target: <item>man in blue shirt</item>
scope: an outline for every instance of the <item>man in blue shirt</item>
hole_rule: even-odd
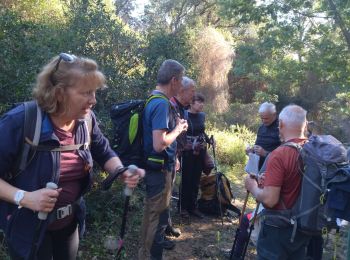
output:
[[[164,236],[164,232],[168,222],[168,209],[171,197],[171,179],[172,175],[175,171],[176,157],[176,139],[182,132],[187,130],[187,123],[185,119],[180,119],[170,104],[169,99],[174,96],[179,92],[183,75],[185,70],[181,64],[174,60],[165,60],[160,67],[158,72],[156,89],[152,93],[152,95],[158,95],[161,97],[152,99],[147,105],[144,111],[143,118],[143,128],[144,150],[146,165],[146,175],[145,179],[146,189],[146,194],[144,212],[141,231],[141,247],[138,255],[139,259],[162,259]]]

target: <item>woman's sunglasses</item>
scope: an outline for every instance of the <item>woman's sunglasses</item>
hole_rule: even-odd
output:
[[[65,53],[60,53],[59,55],[59,59],[58,59],[54,69],[51,74],[51,83],[52,81],[53,85],[55,85],[53,79],[53,74],[58,71],[59,65],[61,62],[62,61],[69,63],[74,63],[77,58],[75,55],[73,55]]]

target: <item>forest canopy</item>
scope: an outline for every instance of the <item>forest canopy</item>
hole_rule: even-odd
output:
[[[350,114],[350,2],[339,0],[288,0],[255,1],[251,0],[162,0],[146,1],[142,15],[135,15],[135,10],[141,9],[134,0],[72,0],[68,1],[52,0],[0,0],[0,113],[4,112],[15,103],[30,99],[36,75],[47,61],[62,51],[95,59],[107,77],[108,89],[98,93],[97,113],[107,116],[111,104],[131,98],[143,98],[155,85],[156,72],[161,62],[168,58],[176,59],[185,65],[187,74],[196,80],[199,88],[211,101],[206,110],[218,128],[242,123],[252,129],[256,129],[256,106],[263,101],[274,101],[279,109],[290,103],[299,104],[309,111],[309,119],[318,122],[325,133],[333,134],[345,142],[349,142]]]

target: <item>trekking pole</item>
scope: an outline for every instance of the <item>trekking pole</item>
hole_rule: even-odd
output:
[[[182,170],[183,164],[183,158],[181,153],[180,160],[180,177],[179,194],[179,209],[180,221],[180,225],[182,225],[182,180],[183,168]]]
[[[242,209],[242,211],[241,215],[239,219],[239,225],[241,224],[242,218],[243,218],[246,207],[250,193],[247,189],[246,195]]]
[[[212,147],[214,160],[214,165],[216,184],[217,199],[218,199],[220,215],[221,219],[222,227],[223,225],[223,217],[222,206],[220,200],[220,190],[219,183],[218,170],[216,157],[215,148],[215,144],[214,137],[215,136],[211,135],[210,139],[212,143]]]
[[[40,236],[42,225],[43,223],[47,218],[48,213],[46,212],[39,212],[38,215],[39,222],[36,228],[34,235],[30,253],[29,258],[31,260],[36,260],[37,256],[36,256],[38,248],[38,244]],[[54,190],[58,188],[58,187],[55,183],[51,182],[49,182],[46,184],[46,188]]]
[[[240,218],[239,219],[239,223],[237,228],[236,231],[234,240],[230,254],[230,259],[234,258],[233,257],[234,251],[236,247],[238,239],[238,237],[241,231],[240,228],[245,211],[249,196],[250,192],[248,191],[247,191],[243,206]]]
[[[240,259],[244,259],[247,249],[251,235],[253,230],[254,230],[254,226],[258,213],[259,208],[260,206],[260,202],[258,202],[254,212],[254,216],[252,220],[252,222],[250,226],[248,237],[248,238],[244,247],[244,249],[243,251],[242,258]]]
[[[118,247],[116,257],[116,259],[120,259],[121,258],[121,254],[124,249],[124,241],[123,241],[125,233],[126,227],[127,215],[129,207],[130,199],[131,196],[134,190],[126,186],[124,189],[125,200],[124,205],[122,221],[119,237],[118,243]],[[137,170],[137,166],[133,165],[130,165],[126,168],[132,173],[130,174],[135,175]]]
[[[247,191],[243,206],[241,215],[239,219],[239,223],[237,229],[236,228],[235,238],[232,247],[230,255],[230,259],[232,259],[234,252],[237,243],[238,237],[241,231],[240,228],[242,221],[242,219],[244,216],[245,211],[249,196],[250,192],[248,191]]]

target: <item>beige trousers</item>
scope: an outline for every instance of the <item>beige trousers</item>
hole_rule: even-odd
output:
[[[159,222],[160,215],[165,209],[169,207],[171,196],[171,189],[172,175],[170,171],[164,171],[160,174],[165,174],[165,182],[163,190],[155,196],[148,198],[146,197],[144,201],[144,211],[141,229],[141,246],[138,253],[138,260],[150,260],[150,251],[152,246]]]

